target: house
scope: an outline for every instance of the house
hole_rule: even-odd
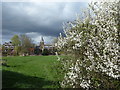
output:
[[[28,48],[28,53],[26,54],[31,55],[55,55],[55,49],[54,45],[49,44],[45,44],[43,37],[42,36],[39,44],[40,45]],[[15,49],[14,51],[15,46],[11,43],[13,42],[6,42],[3,44],[4,48],[3,50],[2,48],[2,54],[5,55],[14,55],[15,53]]]
[[[3,54],[7,53],[8,55],[12,55],[14,52],[14,44],[13,46],[12,42],[6,42],[3,44],[4,50],[2,47],[2,50]]]

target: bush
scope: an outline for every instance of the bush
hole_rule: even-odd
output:
[[[42,55],[49,55],[50,53],[48,49],[44,49],[42,53]]]

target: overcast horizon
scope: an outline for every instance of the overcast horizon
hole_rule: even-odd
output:
[[[40,42],[41,36],[43,36],[45,43],[51,43],[53,39],[54,38],[59,36],[60,35],[58,34],[63,32],[62,26],[63,22],[65,22],[72,21],[76,19],[76,14],[81,14],[81,10],[87,7],[87,2],[58,2],[60,3],[56,2],[45,3],[37,2],[3,2],[2,5],[2,39],[3,43],[6,42],[10,41],[10,39],[13,35],[18,34],[18,35],[22,34],[26,34],[28,36],[33,40],[34,40],[34,43],[37,44]]]

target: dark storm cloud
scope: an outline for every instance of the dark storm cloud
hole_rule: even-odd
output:
[[[58,36],[60,32],[64,32],[62,30],[62,23],[65,22],[73,20],[76,18],[75,15],[76,13],[80,13],[80,8],[82,8],[86,7],[86,3],[79,2],[75,3],[37,3],[29,3],[21,2],[23,3],[8,2],[10,3],[4,2],[2,5],[2,22],[3,36],[4,40],[8,36],[10,36],[16,34],[28,34],[28,32],[31,36],[33,35],[29,33],[36,32],[34,33],[39,33],[35,35],[49,36],[54,37]],[[37,36],[36,37],[37,39]]]

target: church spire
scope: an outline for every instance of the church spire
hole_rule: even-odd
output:
[[[44,42],[44,40],[42,36],[41,38],[41,42]]]
[[[43,52],[44,48],[44,40],[42,36],[41,39],[40,44],[40,48]]]

